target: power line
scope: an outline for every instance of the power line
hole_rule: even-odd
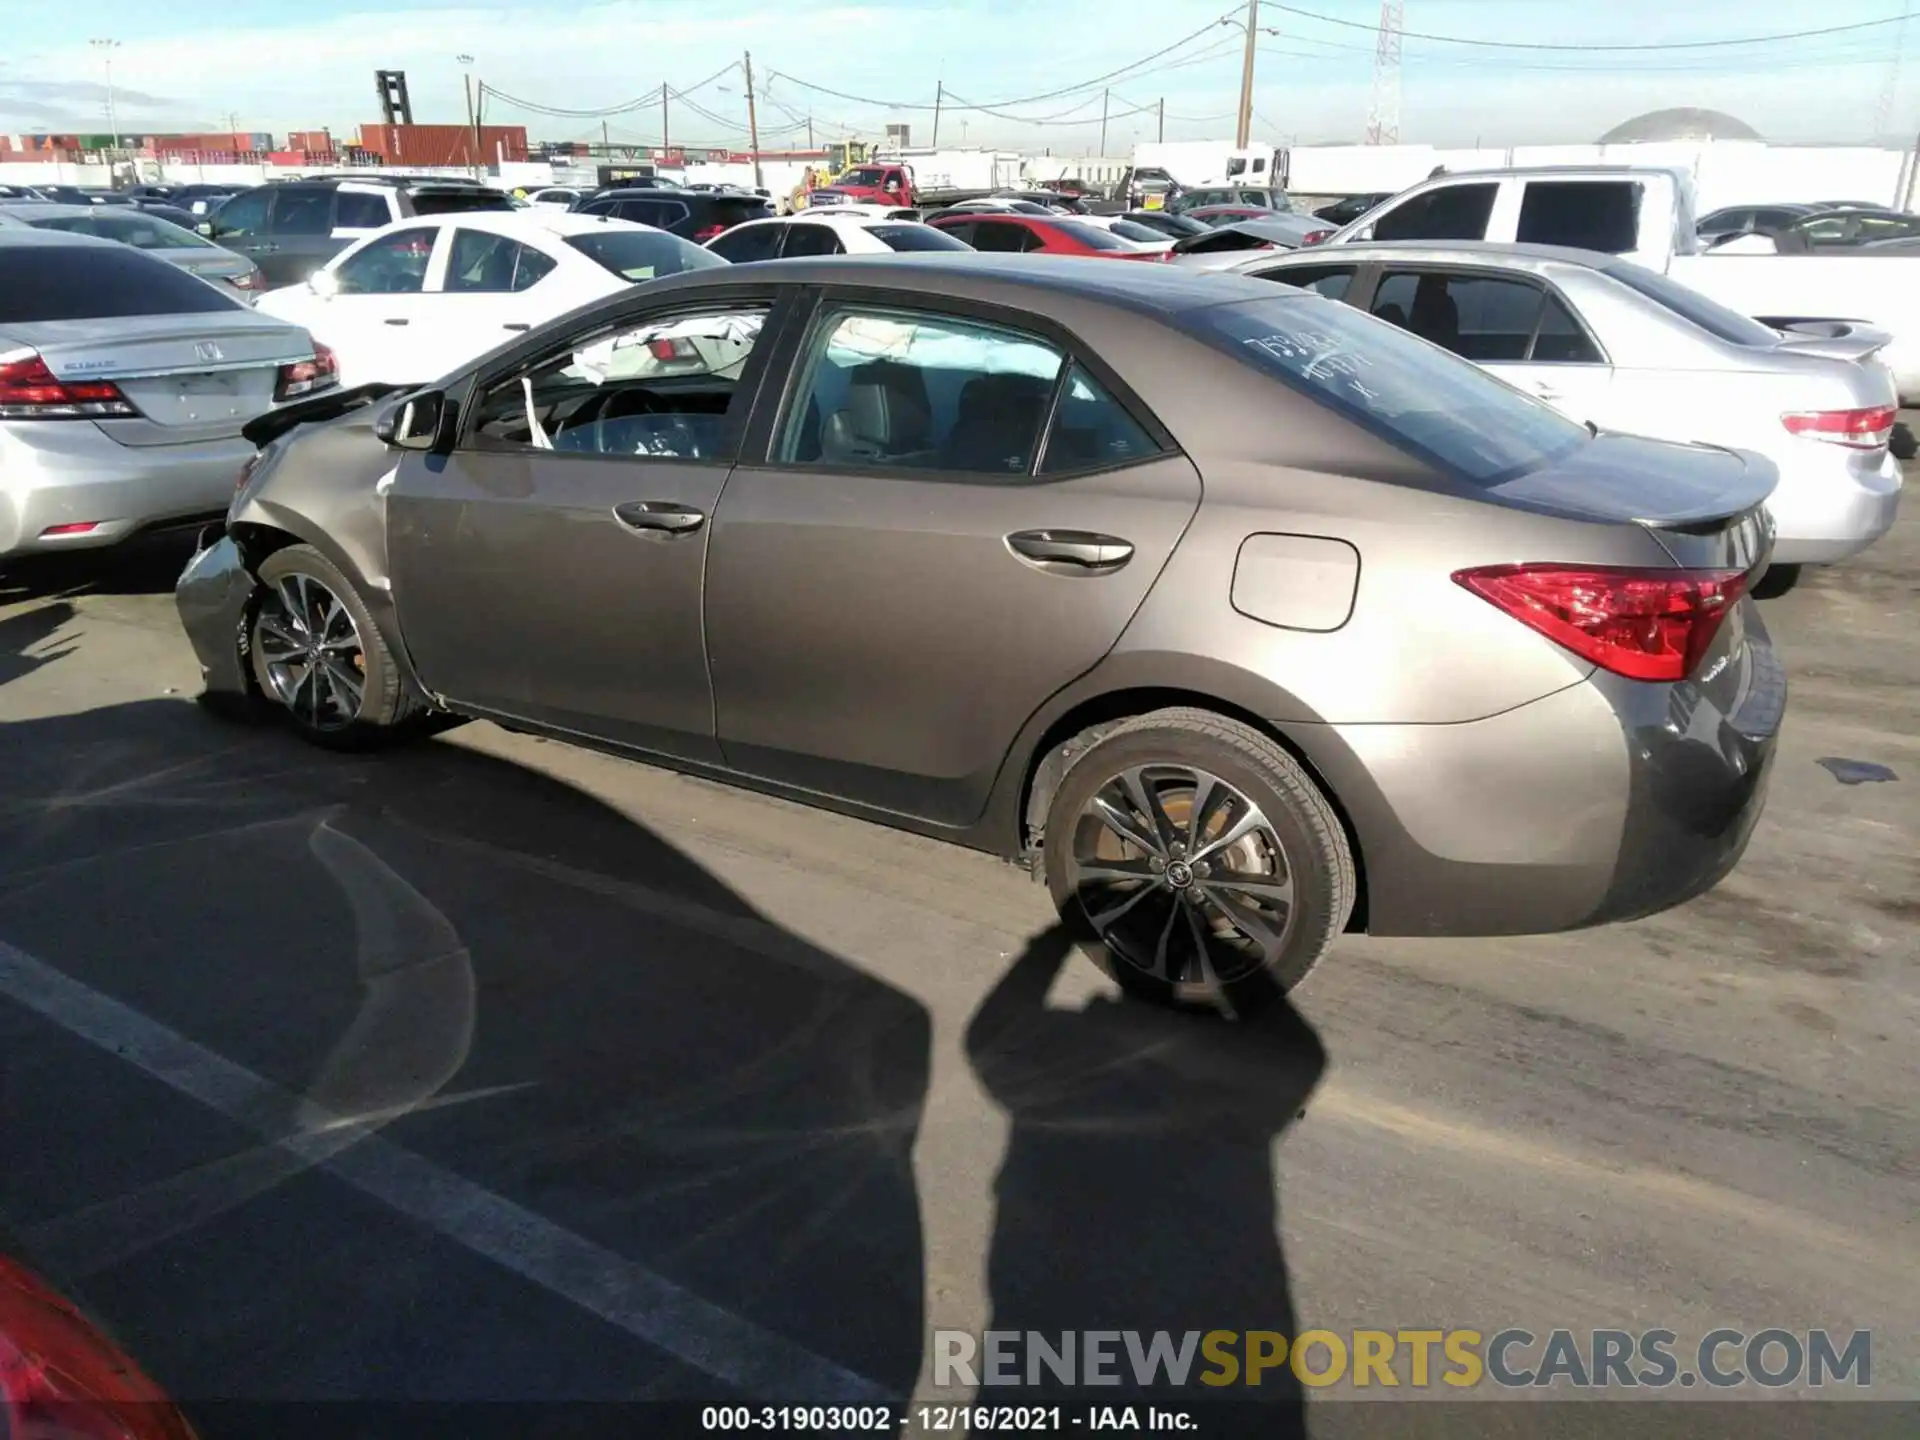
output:
[[[1693,41],[1623,44],[1519,42],[1402,31],[1404,39],[1516,51],[1562,51],[1655,52],[1724,48],[1809,39],[1886,27],[1903,23],[1904,14],[1885,18],[1768,35]],[[1344,19],[1265,0],[1268,8],[1329,25],[1378,32],[1378,25]]]

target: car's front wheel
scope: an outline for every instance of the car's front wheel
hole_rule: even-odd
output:
[[[1281,746],[1251,727],[1208,711],[1180,708],[1153,712],[1096,734],[1073,757],[1048,806],[1042,854],[1052,900],[1091,958],[1125,989],[1161,1003],[1245,1014],[1297,985],[1345,927],[1356,896],[1356,870],[1341,821],[1311,777]]]
[[[257,569],[261,590],[247,631],[251,665],[262,693],[283,707],[298,732],[310,741],[334,749],[363,749],[406,733],[424,708],[398,667],[354,586],[324,554],[309,545],[293,545],[272,554]]]

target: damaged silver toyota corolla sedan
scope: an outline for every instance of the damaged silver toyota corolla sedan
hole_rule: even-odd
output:
[[[1769,565],[1771,465],[1746,453],[1592,432],[1421,339],[1330,300],[1248,279],[1069,260],[930,255],[785,261],[675,277],[578,311],[422,390],[361,390],[265,418],[227,521],[182,577],[178,602],[213,694],[282,710],[314,742],[362,748],[465,716],[583,743],[1028,861],[1095,960],[1126,987],[1160,1000],[1242,1009],[1296,983],[1342,931],[1409,936],[1538,933],[1649,914],[1701,893],[1736,864],[1759,813],[1787,686],[1749,590]]]

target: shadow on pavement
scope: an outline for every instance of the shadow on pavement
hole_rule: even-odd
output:
[[[63,602],[45,605],[0,619],[0,685],[6,684],[72,652],[72,642],[51,649],[45,648],[45,642],[75,616],[74,606]]]
[[[154,595],[171,593],[193,551],[197,529],[189,528],[140,536],[111,548],[27,557],[7,563],[0,571],[0,604],[11,604],[43,598],[68,598],[86,595]]]
[[[1161,1331],[1178,1347],[1187,1335],[1219,1331],[1297,1333],[1275,1207],[1274,1141],[1302,1110],[1327,1061],[1318,1037],[1291,1005],[1279,999],[1236,1024],[1208,1015],[1173,1015],[1127,998],[1097,997],[1080,1010],[1049,1009],[1045,997],[1075,947],[1058,927],[1035,938],[976,1012],[967,1035],[968,1056],[982,1084],[1011,1116],[1011,1135],[997,1184],[998,1207],[989,1261],[993,1330],[1041,1333],[1057,1351],[1064,1333],[1138,1331],[1143,1349]],[[1264,1371],[1259,1385],[1204,1386],[1198,1378],[1214,1367],[1195,1347],[1186,1384],[1136,1384],[1135,1363],[1124,1341],[1112,1344],[1122,1382],[1114,1388],[1062,1387],[1044,1366],[1015,1389],[982,1388],[981,1402],[1036,1404],[1231,1401],[1201,1432],[1284,1437],[1305,1434],[1302,1389],[1284,1364]]]
[[[0,996],[0,1210],[50,1277],[81,1292],[157,1379],[184,1402],[207,1399],[825,1399],[782,1381],[777,1340],[905,1398],[920,1368],[923,1328],[921,1232],[910,1158],[928,1088],[930,1017],[911,997],[782,930],[706,870],[626,815],[549,776],[442,741],[367,761],[316,753],[274,728],[222,726],[186,703],[152,701],[0,726],[0,750],[26,761],[0,767],[0,937],[23,953],[259,1076],[267,1098],[223,1117],[44,1018],[17,992]],[[337,1131],[343,1118],[539,1220],[398,1212],[341,1169],[360,1130]],[[617,1258],[619,1267],[561,1278],[604,1304],[562,1300],[555,1234]],[[640,1267],[709,1307],[693,1318],[631,1294],[619,1266]],[[755,1380],[711,1379],[748,1355]]]

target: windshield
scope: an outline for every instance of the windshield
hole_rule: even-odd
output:
[[[1084,222],[1063,220],[1050,222],[1062,233],[1094,250],[1105,251],[1127,251],[1132,248],[1128,243],[1106,230]]]
[[[608,231],[567,236],[567,244],[610,271],[634,282],[727,265],[725,259],[675,236],[659,231]]]
[[[1113,222],[1110,233],[1125,239],[1144,243],[1159,244],[1168,243],[1168,236],[1146,225],[1123,219],[1118,219]]]
[[[1432,464],[1477,484],[1491,486],[1552,463],[1590,440],[1587,429],[1476,367],[1396,327],[1343,304],[1304,294],[1189,311],[1186,322],[1209,342]]]
[[[1777,345],[1781,338],[1778,332],[1666,276],[1640,266],[1621,262],[1607,266],[1604,273],[1719,339],[1741,346],[1757,348]]]
[[[89,243],[79,247],[56,244],[6,247],[5,253],[6,284],[0,287],[0,324],[202,313],[224,313],[247,308],[209,284],[169,264],[125,247]]]
[[[918,223],[895,224],[871,226],[868,232],[895,251],[965,251],[973,248],[957,238],[937,229]]]
[[[112,240],[143,250],[219,248],[193,232],[149,214],[104,209],[99,213],[76,216],[59,216],[29,221],[37,228],[93,235]]]
[[[862,167],[848,170],[836,179],[834,184],[838,186],[869,188],[877,188],[884,183],[886,171],[879,167]]]

